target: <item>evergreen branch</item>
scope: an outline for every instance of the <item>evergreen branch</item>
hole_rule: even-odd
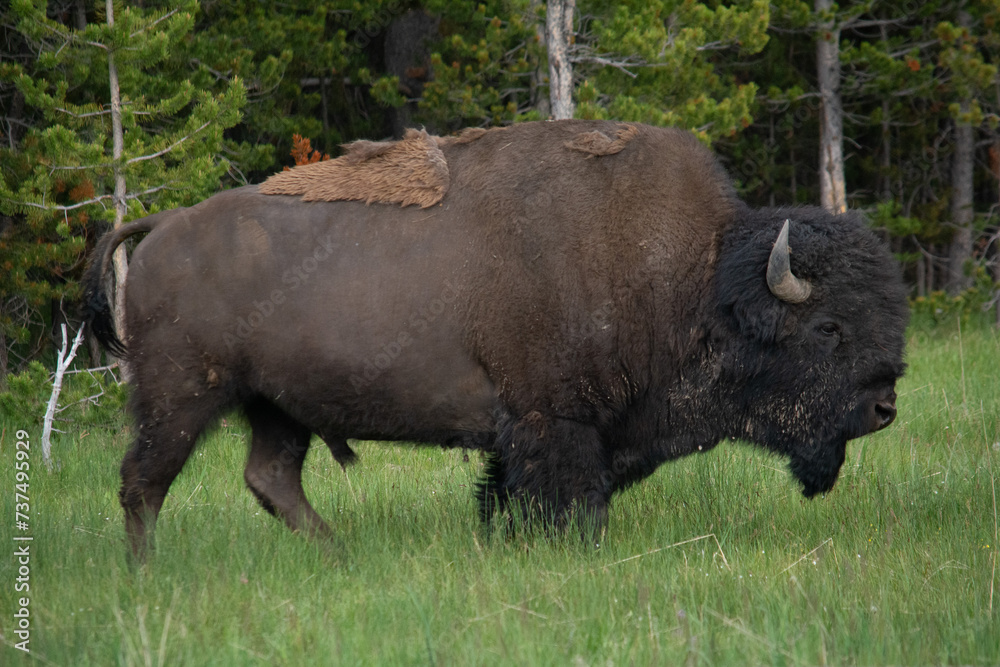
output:
[[[125,164],[130,164],[159,157],[169,152],[185,141],[189,139],[210,125],[212,121],[206,121],[192,133],[183,137],[171,145],[155,153],[128,159]]]
[[[55,34],[65,41],[64,45],[74,41],[105,50],[109,49],[108,45],[98,42],[80,39],[77,35],[61,31],[46,21],[41,23],[42,26]],[[134,38],[147,31],[178,12],[179,10],[175,8],[167,13],[163,16],[130,35],[130,39]],[[127,47],[123,50],[136,50]],[[59,51],[64,48],[60,47]]]
[[[57,56],[68,43],[77,42],[107,50],[107,45],[98,42],[94,42],[87,40],[83,40],[73,34],[64,32],[56,28],[49,20],[38,22],[43,27],[56,35],[64,41],[63,45],[59,47],[56,52]]]
[[[197,58],[190,58],[189,64],[197,67],[201,67],[221,81],[229,81],[230,77],[231,69],[226,72],[221,72],[210,67]],[[320,79],[312,79],[316,82],[311,85],[318,85]],[[332,81],[332,77],[325,80],[328,83]],[[303,80],[299,85],[306,85]]]

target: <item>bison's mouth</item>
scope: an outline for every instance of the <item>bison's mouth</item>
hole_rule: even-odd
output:
[[[847,441],[884,429],[894,421],[897,413],[894,385],[889,385],[874,392],[855,409],[849,415],[843,434],[818,447],[804,447],[792,453],[790,463],[791,471],[802,485],[803,495],[808,498],[827,492],[833,488],[839,475],[839,471],[845,459]]]

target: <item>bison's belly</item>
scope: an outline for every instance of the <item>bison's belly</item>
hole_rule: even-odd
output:
[[[337,340],[335,336],[319,345],[299,348],[299,355],[288,355],[274,351],[254,357],[249,376],[253,391],[269,398],[287,412],[324,436],[466,444],[483,438],[494,431],[498,405],[495,389],[483,369],[465,356],[457,342],[444,337],[433,339],[413,339],[406,346],[397,340],[379,344],[377,335],[371,335],[368,345],[359,345],[359,340]]]

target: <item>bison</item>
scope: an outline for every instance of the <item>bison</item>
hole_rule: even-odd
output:
[[[122,463],[120,498],[132,554],[142,557],[164,497],[204,430],[226,411],[241,407],[253,431],[244,479],[263,507],[295,529],[316,536],[331,532],[304,495],[300,470],[312,435],[319,435],[342,465],[354,460],[349,438],[479,448],[488,459],[477,497],[485,520],[541,511],[546,526],[583,518],[603,526],[612,494],[648,476],[663,462],[739,438],[786,457],[807,498],[833,488],[849,441],[885,427],[896,417],[894,384],[902,374],[907,305],[901,273],[887,249],[856,212],[834,215],[813,207],[752,209],[742,202],[715,157],[688,132],[636,124],[576,120],[529,123],[441,138],[412,130],[402,142],[355,142],[339,160],[295,168],[259,185],[224,191],[194,206],[157,213],[109,233],[99,242],[84,280],[86,318],[104,346],[126,356],[134,376],[131,404],[138,432]],[[126,327],[121,341],[115,333],[104,285],[110,255],[124,238],[149,233],[134,250],[126,287]]]

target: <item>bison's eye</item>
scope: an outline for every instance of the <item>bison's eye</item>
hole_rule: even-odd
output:
[[[812,324],[811,343],[828,355],[838,349],[843,341],[843,332],[840,325],[836,321],[829,319],[820,319]]]
[[[818,331],[825,336],[832,337],[837,335],[840,331],[839,325],[834,322],[824,322],[818,326]]]

